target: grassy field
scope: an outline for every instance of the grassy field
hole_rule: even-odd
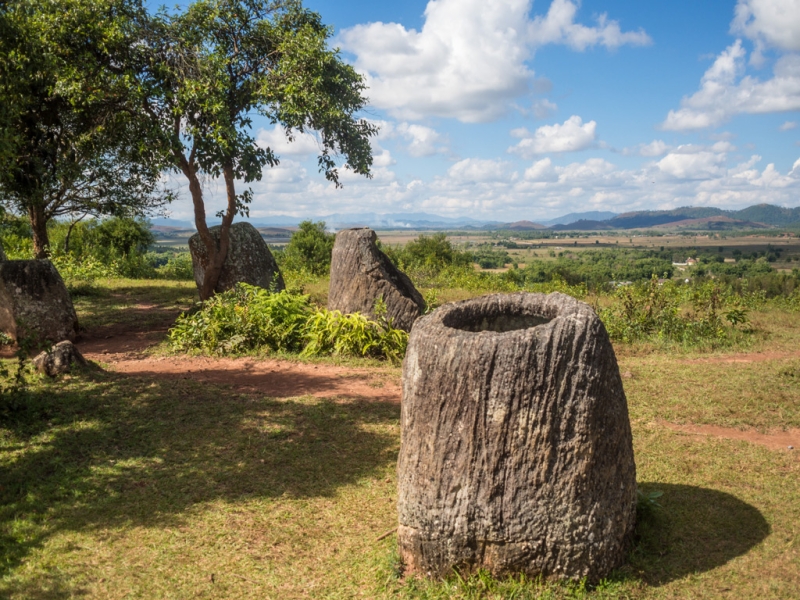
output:
[[[751,315],[755,332],[746,352],[763,355],[749,362],[723,362],[737,355],[663,351],[645,346],[617,348],[633,426],[638,481],[645,492],[662,491],[661,506],[642,517],[628,563],[595,588],[513,580],[499,582],[480,576],[429,582],[398,578],[394,535],[377,539],[396,525],[396,461],[400,436],[398,403],[347,397],[272,397],[230,385],[206,385],[191,378],[172,380],[115,373],[113,363],[103,363],[54,381],[34,379],[17,404],[7,402],[0,429],[0,597],[9,599],[114,598],[726,598],[800,598],[800,450],[771,450],[752,443],[676,432],[666,424],[703,424],[766,431],[800,427],[800,315],[773,310]],[[190,283],[117,280],[76,299],[80,318],[90,333],[158,327],[194,302],[196,291]],[[307,287],[313,298],[325,299],[325,281]],[[398,368],[364,366],[397,381]],[[449,300],[467,292],[445,289],[439,297]]]

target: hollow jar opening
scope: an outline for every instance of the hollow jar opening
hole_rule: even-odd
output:
[[[501,333],[531,328],[546,324],[554,319],[543,314],[529,313],[511,309],[480,313],[476,313],[469,311],[453,311],[443,319],[444,326],[475,333],[486,331]]]

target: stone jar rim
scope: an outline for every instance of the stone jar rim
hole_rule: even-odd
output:
[[[418,320],[411,332],[420,335],[433,331],[444,333],[449,337],[474,336],[507,337],[547,334],[561,321],[581,318],[586,311],[593,312],[591,307],[566,294],[555,292],[549,294],[525,292],[491,294],[447,304]]]

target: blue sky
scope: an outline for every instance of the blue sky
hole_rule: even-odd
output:
[[[422,212],[498,220],[543,220],[570,212],[593,210],[626,211],[696,205],[741,208],[762,202],[788,206],[800,205],[800,0],[755,0],[654,2],[611,0],[441,0],[382,3],[363,0],[309,0],[305,3],[336,29],[334,44],[367,80],[370,108],[363,116],[380,124],[381,132],[374,142],[374,179],[343,176],[344,189],[333,189],[316,170],[316,141],[306,136],[287,146],[280,131],[255,121],[259,140],[281,155],[281,166],[265,170],[263,180],[253,184],[252,219],[280,214],[304,217],[338,213]],[[223,204],[223,186],[208,180],[204,188],[212,213]],[[188,192],[170,208],[173,218],[191,218]]]

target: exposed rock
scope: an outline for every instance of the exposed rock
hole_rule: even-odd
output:
[[[394,327],[409,331],[417,318],[424,312],[425,302],[408,277],[394,266],[389,259],[376,245],[377,237],[373,230],[366,228],[344,229],[337,233],[332,255],[328,308],[346,313],[359,312],[372,318],[376,317],[374,310],[376,301],[382,297],[387,309],[386,318],[391,319]]]
[[[44,351],[35,357],[32,362],[36,370],[49,376],[53,377],[70,371],[73,363],[77,363],[85,366],[88,363],[71,341],[66,340],[58,343],[49,351]]]
[[[0,262],[0,330],[16,339],[28,336],[34,344],[40,346],[47,341],[56,342],[67,339],[75,340],[78,330],[77,317],[69,294],[59,273],[49,260],[13,260]]]
[[[636,487],[635,468],[627,404],[615,355],[603,324],[589,306],[565,295],[516,293],[491,295],[444,306],[417,321],[412,331],[404,363],[400,453],[398,465],[399,550],[407,571],[442,577],[456,568],[465,572],[485,568],[497,576],[515,572],[535,577],[599,580],[623,562],[635,527]]]
[[[229,248],[215,292],[219,293],[231,289],[241,282],[264,288],[279,291],[285,288],[284,280],[278,266],[267,245],[257,230],[249,222],[238,222],[231,225]],[[206,248],[199,234],[195,234],[188,240],[193,263],[194,276],[197,287],[201,289],[208,258]],[[208,228],[219,247],[221,226]]]

